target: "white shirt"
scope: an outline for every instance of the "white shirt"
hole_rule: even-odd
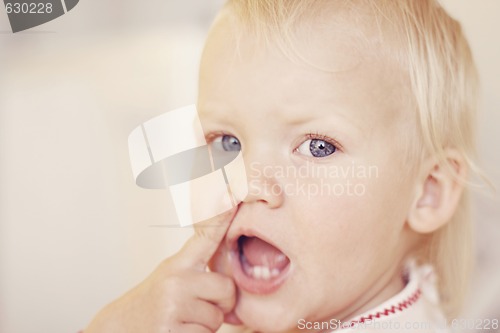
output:
[[[405,332],[448,333],[445,317],[442,312],[439,305],[439,296],[436,287],[436,277],[431,265],[424,265],[419,267],[411,260],[407,266],[407,277],[408,281],[404,289],[399,293],[375,308],[353,318],[345,323],[341,323],[343,328],[331,332],[341,333],[364,332],[376,333],[383,332]]]

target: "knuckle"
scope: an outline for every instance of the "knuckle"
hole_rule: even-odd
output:
[[[205,327],[199,325],[195,327],[184,328],[178,333],[212,333],[214,332]]]
[[[222,282],[222,286],[221,290],[223,294],[226,298],[231,298],[235,295],[236,289],[235,285],[232,279],[226,277],[225,276]]]
[[[183,278],[178,275],[173,275],[164,279],[162,285],[163,289],[166,293],[171,294],[182,293],[184,286],[185,283]]]
[[[166,304],[163,304],[162,309],[163,314],[169,323],[170,322],[176,322],[178,318],[179,314],[178,312],[178,308],[174,303],[170,302],[166,302]]]
[[[212,305],[209,312],[206,312],[207,316],[204,321],[204,325],[208,327],[215,332],[224,322],[224,314],[221,309],[214,305]]]
[[[215,331],[217,329],[223,324],[224,320],[224,314],[220,309],[216,309],[213,317],[214,323],[214,327]]]

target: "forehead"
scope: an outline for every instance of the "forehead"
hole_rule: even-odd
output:
[[[229,11],[219,17],[210,33],[201,62],[199,96],[199,107],[201,112],[225,108],[217,104],[222,101],[231,110],[237,108],[242,96],[255,105],[254,109],[260,109],[259,101],[267,103],[266,108],[273,107],[277,110],[286,110],[286,118],[291,119],[302,116],[305,111],[311,114],[321,111],[327,111],[334,107],[346,118],[354,116],[354,110],[367,111],[367,101],[372,101],[371,113],[366,112],[363,116],[368,118],[379,117],[382,113],[401,108],[395,104],[403,102],[402,94],[409,81],[397,64],[381,57],[372,47],[376,38],[368,28],[371,23],[356,24],[350,21],[342,14],[333,14],[340,19],[335,20],[324,13],[319,20],[305,20],[296,26],[293,32],[293,43],[282,45],[283,40],[271,40],[267,43],[253,31],[245,28]],[[321,106],[322,101],[326,105],[321,109],[307,109],[310,104]]]
[[[339,3],[352,3],[334,0],[324,1],[319,0],[311,3],[325,4],[315,6],[298,14],[290,14],[293,18],[287,19],[273,18],[270,13],[256,13],[245,15],[239,14],[237,9],[230,7],[223,10],[217,18],[208,39],[205,51],[218,50],[221,55],[226,51],[235,51],[233,55],[246,60],[260,51],[267,50],[277,50],[294,62],[301,62],[315,68],[330,72],[337,72],[352,68],[356,64],[364,58],[379,56],[382,35],[379,22],[365,6],[340,6]],[[281,10],[286,10],[286,5],[282,5]],[[275,13],[275,15],[283,15],[287,13]],[[212,53],[205,52],[205,56]]]

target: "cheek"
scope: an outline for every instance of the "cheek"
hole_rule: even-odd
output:
[[[317,259],[322,260],[325,255],[332,256],[339,258],[350,257],[357,248],[356,244],[361,244],[368,245],[371,241],[374,229],[377,230],[375,221],[372,220],[375,207],[371,207],[372,202],[365,202],[362,197],[347,197],[349,196],[329,197],[324,196],[313,200],[309,202],[308,207],[302,210],[300,218],[301,228],[300,232],[303,239],[307,240],[309,248],[308,253],[313,253]]]
[[[401,229],[404,223],[404,211],[399,203],[397,194],[402,191],[397,182],[391,182],[383,178],[386,174],[374,173],[370,176],[347,177],[340,179],[307,180],[307,184],[322,188],[324,193],[294,198],[293,206],[299,207],[294,211],[295,234],[300,235],[300,242],[306,251],[304,255],[312,262],[322,261],[325,255],[330,256],[341,262],[363,259],[372,260],[376,256],[383,256],[396,247]],[[328,189],[332,190],[326,193]]]

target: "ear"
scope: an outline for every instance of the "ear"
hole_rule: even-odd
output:
[[[409,226],[415,231],[419,233],[430,233],[438,229],[450,221],[458,206],[464,187],[464,182],[467,172],[466,164],[461,155],[455,150],[449,149],[445,151],[446,160],[449,165],[444,165],[440,164],[434,159],[430,159],[425,162],[417,181],[416,185],[415,198],[409,212],[408,221]]]

